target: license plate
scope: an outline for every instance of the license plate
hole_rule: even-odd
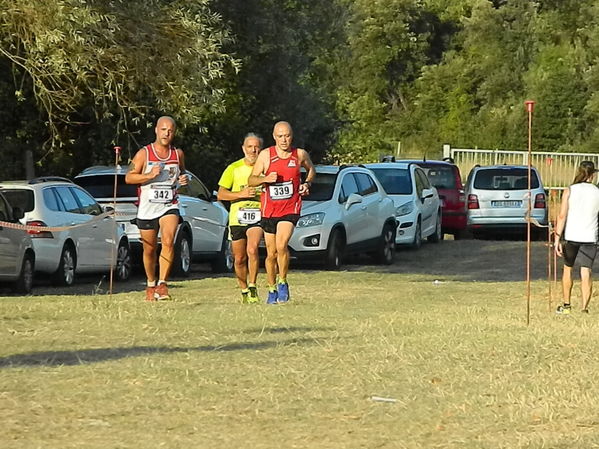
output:
[[[499,207],[506,208],[521,207],[521,201],[515,200],[502,200],[500,201],[492,201],[491,203],[492,207]]]

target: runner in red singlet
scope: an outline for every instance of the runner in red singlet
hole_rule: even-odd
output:
[[[289,262],[289,253],[288,244],[301,212],[301,197],[308,193],[311,182],[315,175],[315,169],[306,150],[291,147],[293,134],[290,124],[286,122],[279,122],[274,125],[273,134],[275,145],[262,151],[259,155],[248,181],[249,186],[264,185],[264,191],[261,197],[261,211],[262,217],[261,226],[264,231],[267,254],[265,265],[269,287],[267,304],[285,303],[290,299],[289,288],[287,281]],[[307,173],[302,184],[300,167],[304,167]],[[278,283],[276,277],[278,271],[279,276]]]
[[[139,150],[133,158],[130,169],[126,176],[126,183],[131,184],[138,184],[139,200],[137,222],[143,246],[143,261],[147,279],[146,300],[150,301],[170,299],[166,282],[171,269],[174,257],[174,240],[180,217],[176,191],[177,183],[185,186],[188,182],[185,167],[183,151],[172,146],[177,126],[173,118],[165,116],[158,119],[155,129],[156,138],[155,142]],[[155,273],[159,230],[161,235],[161,251],[159,263],[159,279],[157,285]]]

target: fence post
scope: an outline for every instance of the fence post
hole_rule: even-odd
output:
[[[451,146],[448,144],[443,144],[443,158],[451,158]]]

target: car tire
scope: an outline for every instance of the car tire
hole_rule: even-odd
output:
[[[221,248],[216,258],[211,262],[211,268],[213,273],[229,273],[233,271],[234,265],[231,243],[228,238],[228,234],[225,230],[222,243]]]
[[[434,233],[428,236],[427,238],[428,242],[433,243],[437,243],[442,240],[443,235],[441,227],[441,217],[440,212],[437,217],[435,229]]]
[[[463,231],[455,231],[453,234],[454,240],[460,240],[462,239],[464,235]]]
[[[69,286],[74,285],[76,273],[76,253],[71,243],[67,243],[63,248],[60,258],[59,266],[53,276],[53,280],[56,285],[65,286]]]
[[[396,228],[392,224],[388,223],[384,225],[383,230],[380,237],[379,248],[376,253],[375,258],[377,263],[385,265],[389,265],[393,263],[395,254],[395,250]]]
[[[130,248],[127,242],[123,240],[120,243],[117,249],[116,260],[116,265],[114,268],[114,276],[117,281],[126,281],[130,278],[132,271],[132,260]]]
[[[17,293],[25,294],[29,294],[32,290],[34,274],[34,258],[32,254],[26,253],[24,256],[20,273],[18,279],[14,282],[12,290]]]
[[[416,250],[420,248],[422,244],[422,237],[421,222],[420,217],[418,217],[413,241],[411,245],[410,244],[411,249]]]
[[[192,242],[188,232],[182,229],[178,235],[175,244],[175,250],[173,268],[175,275],[184,277],[188,277],[191,273],[192,253]]]
[[[345,245],[344,239],[341,231],[335,229],[331,234],[329,238],[325,260],[325,264],[328,269],[335,270],[339,270],[342,265],[344,253]]]

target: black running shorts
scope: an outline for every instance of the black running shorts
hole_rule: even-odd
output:
[[[577,257],[581,267],[592,268],[597,252],[597,245],[594,243],[584,243],[568,241],[564,241],[563,246],[564,262],[566,266],[573,267]]]

